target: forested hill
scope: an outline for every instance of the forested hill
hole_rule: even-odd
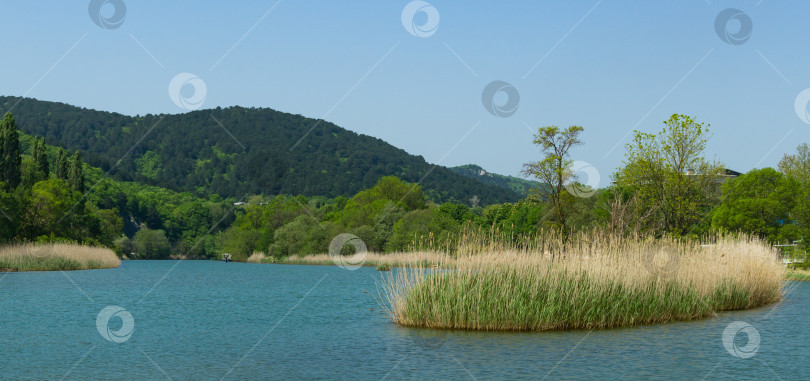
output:
[[[537,189],[541,187],[541,183],[512,176],[507,176],[488,172],[478,165],[471,164],[448,168],[454,172],[479,181],[486,184],[492,185],[511,190],[523,196],[528,196],[531,189]]]
[[[229,107],[195,111],[177,115],[128,116],[28,98],[0,97],[2,109],[12,111],[21,130],[27,133],[45,137],[46,143],[81,151],[85,161],[106,171],[112,168],[111,174],[114,178],[192,192],[203,197],[214,192],[222,196],[240,198],[249,194],[278,194],[338,196],[350,196],[375,184],[382,176],[393,175],[411,183],[420,182],[429,198],[438,202],[453,200],[466,203],[475,195],[484,204],[515,201],[522,198],[517,192],[480,182],[426,162],[421,156],[414,156],[379,139],[355,133],[328,122],[262,108]]]

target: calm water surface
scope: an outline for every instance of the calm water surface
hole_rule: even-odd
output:
[[[349,272],[338,267],[226,263],[206,261],[126,261],[117,269],[68,272],[12,273],[0,275],[0,378],[7,379],[380,379],[616,379],[810,379],[807,367],[810,350],[808,306],[810,299],[810,283],[794,283],[783,304],[755,310],[724,313],[706,320],[627,329],[536,333],[501,333],[438,331],[401,328],[390,323],[378,308],[376,284],[382,275],[371,267]],[[723,346],[723,329],[736,320],[750,323],[760,335],[760,345],[752,358],[733,357]],[[106,339],[97,328],[97,316],[107,306],[120,306],[131,314],[134,326],[131,336],[120,344]],[[123,318],[112,317],[107,327],[112,333],[122,330]],[[741,347],[746,345],[746,334],[739,334],[734,342]]]

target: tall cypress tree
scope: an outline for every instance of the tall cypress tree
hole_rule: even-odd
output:
[[[39,139],[35,137],[33,142],[32,149],[32,159],[33,157],[35,163],[40,151],[39,144]]]
[[[66,153],[61,147],[58,152],[56,164],[55,173],[57,178],[63,180],[68,180],[68,172],[69,168],[68,161]]]
[[[44,138],[40,138],[35,140],[33,158],[35,162],[37,168],[43,175],[46,180],[49,176],[50,172],[49,164],[46,152]]]
[[[6,130],[6,125],[0,120],[0,182],[5,182],[4,169],[6,166],[6,160],[7,162],[5,150]]]
[[[3,181],[9,189],[17,188],[21,180],[21,159],[19,145],[19,136],[16,125],[15,119],[11,113],[6,113],[2,121],[0,121],[0,131],[2,146],[0,149],[0,181]]]
[[[84,179],[81,155],[79,151],[76,151],[74,155],[70,166],[69,177],[69,182],[73,190],[84,194],[85,189],[84,184]]]

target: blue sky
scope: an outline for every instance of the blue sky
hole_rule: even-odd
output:
[[[410,34],[401,18],[408,1],[252,1],[226,2],[122,0],[126,6],[124,22],[114,29],[99,28],[90,17],[87,1],[55,1],[3,2],[0,6],[4,52],[0,66],[0,94],[31,97],[131,115],[186,112],[169,98],[169,82],[179,73],[193,73],[207,85],[202,108],[236,105],[266,107],[330,121],[351,130],[377,137],[431,162],[451,166],[474,162],[493,172],[517,175],[523,163],[541,158],[531,139],[533,130],[542,125],[582,125],[584,145],[573,150],[572,159],[588,162],[599,171],[603,187],[622,160],[631,129],[655,133],[672,113],[689,114],[712,126],[708,155],[739,171],[776,165],[783,154],[793,152],[799,143],[810,141],[810,129],[793,108],[798,94],[810,86],[810,27],[807,23],[810,2],[772,0],[636,2],[612,0],[594,1],[430,1],[438,16],[438,27],[421,37]],[[520,93],[519,109],[507,118],[488,113],[481,100],[482,90],[495,79],[509,83]],[[749,39],[737,45],[724,42],[715,31],[717,14],[729,7],[740,9],[753,23]],[[102,6],[101,19],[113,16],[113,4]],[[734,18],[725,27],[733,35],[741,26]],[[415,14],[416,26],[430,20],[426,13]],[[495,104],[507,102],[505,93],[496,94]],[[190,96],[194,89],[188,86],[181,93]]]

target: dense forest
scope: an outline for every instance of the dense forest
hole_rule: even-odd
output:
[[[483,183],[503,188],[509,189],[525,197],[530,195],[532,189],[537,189],[541,185],[539,182],[512,176],[507,176],[488,172],[478,165],[473,164],[461,165],[463,166],[450,167],[447,169],[464,176],[475,179]]]
[[[204,198],[211,194],[239,198],[254,194],[274,195],[287,194],[334,197],[341,196],[347,197],[374,185],[382,176],[395,176],[409,182],[422,184],[428,198],[435,202],[467,202],[474,196],[483,205],[520,200],[521,195],[511,189],[489,185],[455,173],[444,167],[429,164],[420,156],[414,156],[379,139],[354,133],[328,122],[262,108],[231,107],[196,111],[178,115],[162,115],[128,116],[76,107],[65,104],[18,97],[0,97],[0,104],[5,109],[12,109],[20,130],[28,134],[44,137],[46,143],[81,153],[87,163],[106,171],[115,179],[157,186],[178,191],[185,191]]]
[[[684,115],[673,115],[658,134],[637,132],[626,148],[624,165],[612,176],[611,186],[595,190],[579,183],[580,179],[572,171],[568,148],[585,143],[578,139],[583,127],[540,127],[534,141],[542,153],[539,161],[524,164],[524,173],[544,184],[517,201],[487,205],[475,202],[436,202],[421,184],[379,174],[372,185],[347,196],[257,193],[238,198],[211,193],[201,198],[197,192],[181,192],[137,182],[117,180],[101,169],[83,162],[83,153],[46,144],[44,138],[21,133],[13,115],[7,114],[0,123],[0,242],[74,242],[112,247],[124,257],[147,259],[182,258],[216,258],[227,251],[240,261],[258,253],[269,261],[297,255],[326,252],[330,241],[340,233],[351,233],[361,238],[370,250],[382,252],[453,248],[461,235],[471,230],[493,234],[517,244],[543,230],[559,230],[565,235],[597,228],[621,235],[645,235],[699,238],[715,231],[756,235],[772,243],[793,243],[793,253],[805,253],[810,232],[810,146],[799,144],[795,153],[783,156],[777,168],[754,169],[737,177],[728,174],[722,163],[705,159],[705,147],[710,135],[704,125]]]

